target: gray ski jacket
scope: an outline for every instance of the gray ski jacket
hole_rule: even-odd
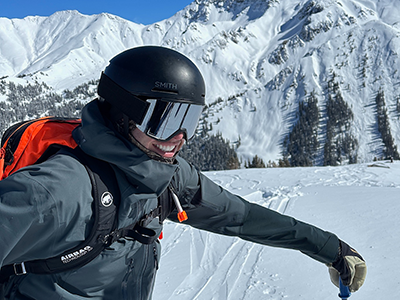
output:
[[[83,107],[82,124],[74,133],[74,137],[83,151],[92,156],[110,163],[115,172],[121,196],[121,202],[118,214],[118,226],[123,227],[132,224],[157,207],[157,198],[173,180],[180,201],[189,218],[185,223],[194,227],[221,234],[239,237],[246,240],[270,246],[296,249],[323,263],[329,263],[335,260],[339,245],[338,238],[333,234],[247,201],[224,190],[199,172],[184,160],[178,157],[175,164],[167,164],[153,160],[135,146],[115,133],[102,117],[95,100]],[[23,168],[0,182],[0,266],[31,260],[52,257],[81,243],[90,231],[92,210],[91,183],[84,166],[68,155],[58,154],[43,163]],[[121,239],[107,248],[90,263],[76,270],[49,275],[30,274],[11,277],[4,287],[6,299],[75,299],[126,299],[145,300],[151,297],[160,256],[160,242],[145,245],[138,242]],[[158,221],[148,225],[153,229],[161,231]],[[170,218],[175,220],[174,213]]]

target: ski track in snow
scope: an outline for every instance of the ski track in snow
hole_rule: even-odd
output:
[[[160,273],[157,277],[154,300],[174,299],[219,300],[228,299],[232,300],[267,299],[273,300],[290,299],[304,299],[301,294],[295,295],[287,290],[290,285],[295,286],[299,270],[294,276],[290,270],[293,266],[292,260],[286,260],[287,250],[261,246],[235,238],[212,234],[183,225],[166,221],[162,243],[163,248]],[[325,201],[325,195],[318,190],[340,189],[342,187],[400,188],[400,176],[393,176],[390,167],[400,171],[400,164],[390,164],[382,162],[378,164],[364,164],[353,166],[280,169],[237,170],[205,173],[208,177],[223,187],[246,199],[282,213],[295,216],[303,200],[316,195]],[[301,265],[304,261],[304,276],[321,276],[323,283],[316,295],[326,293],[326,289],[333,290],[326,270],[315,263],[310,263],[310,259],[304,255],[298,254],[295,261]],[[324,222],[324,217],[315,216],[316,222]],[[277,263],[284,272],[277,273]],[[334,293],[331,298],[318,298],[323,299],[336,299]],[[354,296],[353,300],[360,299]]]
[[[244,242],[237,238],[231,238],[208,234],[185,226],[168,223],[165,231],[173,233],[164,247],[162,256],[167,256],[172,251],[176,251],[176,245],[190,236],[190,271],[181,284],[176,288],[168,299],[175,299],[184,297],[184,299],[254,299],[255,295],[263,294],[263,299],[285,299],[284,289],[274,284],[281,279],[278,274],[269,274],[266,279],[264,272],[259,270],[259,264],[263,259],[265,247],[251,243]],[[282,186],[272,190],[258,189],[262,181],[254,179],[246,179],[239,175],[220,174],[213,180],[222,186],[239,194],[244,191],[254,191],[242,196],[250,201],[283,213],[287,211],[292,201],[301,195],[299,186],[290,187]],[[219,252],[220,256],[215,257],[213,251],[215,243],[219,243],[219,239],[225,240],[221,245],[224,249]],[[217,291],[210,296],[210,290]]]

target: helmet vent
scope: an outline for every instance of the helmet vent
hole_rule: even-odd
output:
[[[159,87],[155,87],[150,91],[155,92],[159,92],[171,94],[178,95],[178,91],[177,90],[173,90]]]

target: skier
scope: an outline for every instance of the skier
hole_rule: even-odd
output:
[[[178,221],[177,213],[187,212],[187,225],[215,233],[239,237],[245,240],[265,245],[299,250],[313,259],[328,265],[332,281],[338,285],[340,276],[353,292],[360,288],[366,276],[366,266],[362,257],[334,234],[247,201],[223,189],[177,155],[182,145],[193,137],[205,102],[205,86],[201,73],[187,57],[171,49],[153,46],[143,46],[126,50],[113,58],[102,74],[98,88],[99,97],[86,105],[82,111],[82,124],[72,134],[84,154],[109,163],[116,178],[120,201],[117,219],[119,228],[140,222],[158,235],[162,232],[161,216],[153,213],[162,202],[161,211],[174,221]],[[2,243],[0,250],[0,262],[2,266],[14,264],[15,273],[4,284],[5,299],[151,299],[155,277],[160,257],[160,243],[157,239],[146,244],[134,239],[119,238],[89,263],[71,271],[41,275],[18,271],[23,262],[52,257],[83,242],[90,231],[93,200],[91,182],[83,165],[75,158],[61,152],[41,163],[23,168],[0,182],[0,239]],[[157,200],[167,189],[168,193],[167,201]],[[81,253],[69,255],[72,260]]]

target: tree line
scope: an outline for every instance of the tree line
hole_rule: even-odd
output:
[[[318,138],[319,113],[318,100],[315,93],[313,91],[305,100],[298,103],[297,117],[297,121],[292,128],[290,132],[283,142],[283,158],[279,165],[282,166],[312,166],[314,163],[319,145]]]
[[[350,164],[357,163],[358,153],[357,155],[358,145],[358,141],[351,133],[351,125],[354,118],[354,114],[343,97],[339,88],[339,84],[335,80],[335,75],[334,72],[332,77],[328,83],[328,89],[326,107],[327,120],[326,125],[326,138],[324,146],[324,158],[323,165],[327,166],[328,165],[334,166],[339,165],[346,161]]]
[[[351,126],[354,116],[352,111],[344,99],[340,91],[339,85],[335,79],[336,75],[333,73],[327,84],[324,94],[326,95],[326,128],[323,134],[325,138],[323,146],[323,165],[330,165],[335,166],[344,163],[357,163],[358,140],[351,133]],[[314,166],[320,146],[318,138],[320,127],[320,110],[318,104],[317,94],[313,91],[308,95],[306,95],[305,100],[299,102],[297,112],[297,121],[291,129],[289,133],[283,141],[283,157],[279,162],[278,166],[284,167],[293,166]]]
[[[392,136],[391,131],[388,114],[386,106],[384,90],[380,89],[377,94],[376,98],[375,98],[377,114],[377,122],[378,130],[381,136],[384,146],[383,152],[385,160],[391,158],[396,160],[400,159],[399,153],[397,147],[394,142],[394,140]]]
[[[85,103],[81,99],[90,97],[94,97],[95,93],[90,91],[89,85],[97,84],[94,82],[90,83],[86,83],[73,91],[66,90],[62,93],[75,96],[69,98],[54,92],[53,90],[44,83],[39,83],[23,85],[0,80],[0,94],[7,96],[5,101],[0,101],[0,132],[3,133],[10,125],[21,121],[47,116],[72,117],[79,117],[81,110]],[[85,95],[81,94],[81,89],[85,90]]]
[[[91,81],[78,86],[72,90],[66,89],[60,94],[55,92],[48,86],[44,83],[38,83],[23,85],[0,80],[0,95],[6,96],[6,101],[0,101],[0,134],[2,135],[9,126],[15,123],[26,120],[47,116],[67,117],[70,118],[80,117],[83,106],[90,100],[96,98],[96,87],[99,81]],[[181,155],[194,165],[201,170],[216,170],[235,169],[240,168],[240,163],[235,150],[228,141],[224,139],[220,133],[213,135],[209,133],[211,128],[205,124],[199,134],[182,149]]]
[[[325,93],[326,97],[326,128],[324,132],[325,140],[318,141],[318,133],[321,129],[321,114],[317,94],[313,91],[298,103],[296,114],[297,120],[282,143],[282,158],[277,162],[270,161],[266,163],[257,154],[243,163],[238,157],[236,150],[240,145],[240,138],[235,147],[219,133],[212,135],[212,124],[208,124],[204,115],[197,134],[181,151],[180,155],[189,161],[197,168],[203,171],[216,170],[236,169],[242,166],[246,168],[309,166],[315,165],[321,141],[323,141],[323,165],[337,165],[345,163],[357,163],[358,140],[351,134],[351,126],[354,116],[352,111],[341,94],[340,88],[333,73],[327,84]],[[0,133],[2,134],[11,124],[26,120],[50,115],[62,117],[79,117],[83,106],[90,100],[96,97],[96,88],[99,81],[92,81],[83,84],[71,90],[66,89],[60,94],[55,92],[44,83],[38,83],[23,85],[0,80],[0,95],[5,96],[6,101],[0,101]],[[377,110],[377,125],[384,144],[384,154],[387,158],[400,159],[399,154],[391,133],[384,92],[380,89],[375,99]],[[397,99],[396,111],[400,111],[400,100]]]

